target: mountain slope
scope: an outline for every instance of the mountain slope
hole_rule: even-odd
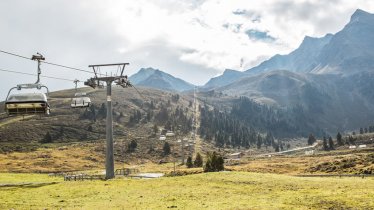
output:
[[[328,33],[325,37],[319,38],[305,37],[301,45],[294,51],[287,55],[276,55],[257,66],[246,71],[249,74],[253,74],[275,70],[287,70],[295,72],[310,73],[320,73],[318,74],[329,73],[348,74],[360,71],[372,70],[374,67],[374,53],[372,49],[374,48],[374,14],[369,13],[359,9],[351,16],[350,22],[340,31],[334,35]]]
[[[258,66],[246,71],[235,81],[227,85],[216,88],[217,92],[224,93],[230,96],[246,96],[255,101],[262,104],[277,106],[283,109],[302,108],[302,112],[312,119],[313,123],[331,133],[354,129],[371,124],[374,117],[374,96],[372,92],[374,77],[374,34],[374,15],[358,9],[352,16],[350,22],[339,32],[334,35],[329,34],[321,38],[306,37],[299,48],[287,55],[276,55]],[[224,80],[224,75],[219,79]]]
[[[194,85],[191,84],[181,79],[173,77],[172,75],[168,74],[157,69],[149,68],[141,68],[137,73],[133,75],[129,78],[131,82],[135,85],[137,85],[154,88],[163,90],[180,91],[184,91],[193,89]]]
[[[218,87],[230,84],[232,82],[233,82],[242,77],[246,74],[244,73],[239,71],[228,69],[226,69],[222,75],[212,78],[202,87],[205,88],[211,88]]]
[[[374,96],[370,90],[374,87],[374,72],[364,72],[351,75],[321,74],[312,74],[298,73],[282,70],[284,71],[274,71],[247,77],[229,85],[216,89],[216,90],[229,95],[236,96],[246,96],[259,103],[275,106],[282,108],[289,108],[301,106],[306,115],[312,118],[315,124],[322,128],[325,128],[327,132],[334,133],[341,131],[354,129],[371,124],[374,117]]]
[[[331,41],[323,48],[319,56],[319,66],[313,69],[312,72],[319,73],[324,73],[328,72],[349,74],[361,71],[374,70],[374,14],[368,13],[362,10],[357,10],[352,16],[350,21],[342,30],[332,37]]]
[[[319,60],[318,62],[320,52],[330,41],[333,36],[332,34],[328,34],[321,38],[315,38],[306,36],[300,46],[294,51],[287,55],[275,55],[270,59],[251,69],[246,71],[246,73],[252,74],[270,71],[277,70],[287,70],[295,72],[308,72],[319,64]]]

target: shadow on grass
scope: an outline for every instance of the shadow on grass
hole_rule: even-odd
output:
[[[29,183],[10,183],[0,184],[0,189],[4,189],[11,188],[11,189],[18,188],[22,189],[23,188],[37,188],[50,185],[58,184],[59,182],[33,182]]]

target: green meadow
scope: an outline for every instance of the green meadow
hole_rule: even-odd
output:
[[[243,172],[217,172],[175,177],[166,177],[155,179],[140,179],[118,178],[107,181],[63,181],[63,177],[50,177],[45,174],[26,174],[0,173],[0,209],[166,209],[170,208],[177,209],[322,209],[374,209],[374,179],[353,177],[345,178],[305,178],[283,175]]]

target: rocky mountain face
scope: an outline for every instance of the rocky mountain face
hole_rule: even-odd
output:
[[[374,15],[358,9],[352,16],[350,22],[339,32],[333,36],[331,40],[321,51],[319,57],[319,65],[312,69],[311,72],[318,73],[333,73],[352,74],[364,71],[373,71],[374,67],[374,50],[373,52],[374,44]]]
[[[306,36],[300,46],[294,51],[287,55],[275,55],[270,59],[253,68],[246,71],[245,73],[250,74],[256,74],[276,70],[288,70],[294,72],[301,72],[305,73],[309,72],[314,69],[319,65],[319,56],[321,51],[330,41],[333,36],[332,34],[328,34],[321,38],[315,38]]]
[[[133,75],[129,78],[131,82],[135,85],[143,86],[148,87],[164,90],[174,91],[178,91],[180,92],[193,89],[194,85],[191,84],[181,79],[175,77],[171,75],[157,69],[149,68],[141,68],[137,73]]]
[[[339,32],[333,35],[329,34],[321,38],[305,37],[299,48],[287,55],[276,55],[259,65],[244,72],[237,73],[238,77],[232,83],[221,86],[217,85],[215,90],[222,93],[233,96],[246,96],[260,103],[283,108],[302,107],[304,112],[313,119],[313,123],[330,133],[358,128],[372,123],[374,118],[374,95],[371,91],[374,87],[374,37],[374,15],[358,9],[352,16],[350,22]],[[224,74],[213,79],[217,81],[223,81],[233,79]]]
[[[350,74],[374,69],[374,54],[373,50],[374,44],[374,15],[361,10],[357,10],[352,16],[350,22],[340,31],[334,35],[330,34],[320,38],[305,37],[301,45],[294,51],[287,55],[276,55],[257,66],[246,71],[247,74],[256,74],[274,70],[285,70],[302,73],[333,74]]]
[[[233,82],[242,78],[276,70],[286,70],[299,73],[332,74],[352,74],[365,71],[372,71],[374,68],[374,45],[374,15],[359,9],[351,16],[350,21],[342,30],[335,34],[328,34],[321,38],[317,38],[306,36],[298,48],[286,55],[280,55],[278,54],[263,62],[259,65],[243,72],[237,72],[235,79],[229,74],[224,74],[214,78],[203,87],[208,87],[212,86],[217,87],[228,84],[213,83],[216,81],[228,81]]]

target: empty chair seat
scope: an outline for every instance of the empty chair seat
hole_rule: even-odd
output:
[[[5,110],[8,114],[9,115],[18,115],[23,114],[21,115],[30,114],[49,114],[50,112],[50,108],[47,100],[47,96],[43,93],[21,93],[17,94],[14,94],[9,96],[6,101],[5,104]]]
[[[72,99],[71,103],[71,107],[74,108],[80,108],[89,107],[91,103],[91,101],[89,97],[76,97]]]

